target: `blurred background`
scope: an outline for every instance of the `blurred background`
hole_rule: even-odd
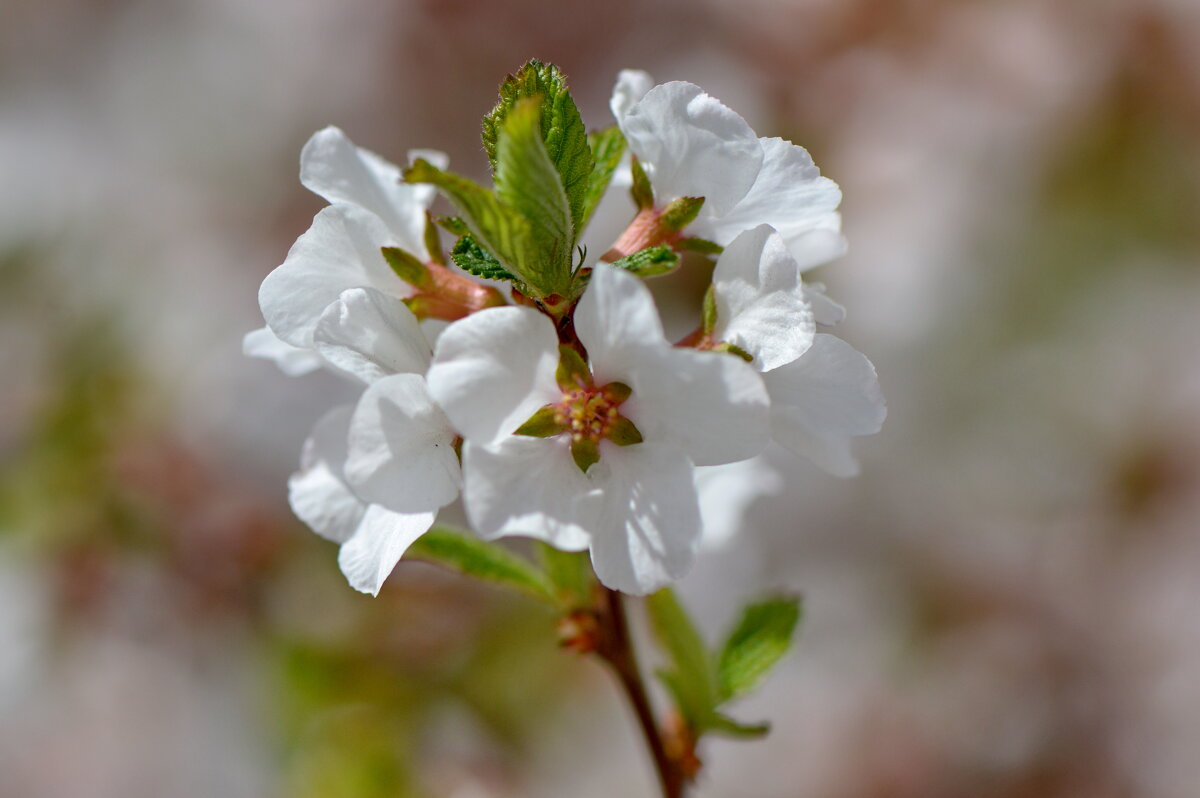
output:
[[[850,313],[838,332],[875,361],[891,411],[882,434],[859,442],[864,475],[844,482],[780,454],[787,490],[752,507],[743,534],[700,562],[682,592],[710,635],[721,633],[742,601],[774,587],[803,591],[808,613],[799,644],[762,691],[734,714],[775,724],[766,741],[706,743],[701,798],[1194,798],[1200,778],[1200,4],[1192,0],[654,0],[562,1],[5,0],[0,13],[0,793],[3,798],[347,798],[653,796],[653,777],[630,716],[605,672],[554,648],[552,616],[528,602],[417,563],[402,563],[377,600],[350,591],[336,568],[335,549],[290,517],[284,487],[311,423],[350,392],[331,377],[290,378],[240,354],[241,335],[259,325],[256,287],[324,203],[297,184],[298,152],[310,133],[330,122],[397,163],[411,146],[444,148],[459,171],[484,176],[477,126],[504,74],[534,56],[563,66],[590,127],[611,124],[606,99],[620,67],[698,83],[743,114],[759,132],[800,142],[842,187],[850,256],[816,274]]]

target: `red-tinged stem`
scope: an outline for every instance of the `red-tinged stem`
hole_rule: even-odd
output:
[[[603,637],[596,651],[613,669],[633,709],[654,763],[664,798],[684,798],[687,780],[683,771],[668,751],[662,733],[656,720],[637,663],[620,593],[602,587],[603,605],[600,618],[604,628]]]
[[[640,211],[608,252],[601,259],[605,261],[613,262],[648,247],[674,243],[682,237],[682,231],[667,229],[662,222],[662,210],[647,208]]]

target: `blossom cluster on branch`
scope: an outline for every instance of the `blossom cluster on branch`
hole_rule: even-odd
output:
[[[586,552],[601,583],[635,596],[655,591],[687,573],[703,532],[697,490],[699,473],[758,457],[771,440],[840,476],[856,473],[850,439],[878,431],[885,412],[874,369],[865,357],[823,329],[840,321],[844,311],[801,274],[844,253],[837,184],[822,176],[805,149],[779,138],[759,138],[742,117],[692,83],[654,84],[643,72],[621,72],[610,102],[616,125],[588,133],[556,67],[532,62],[506,80],[482,130],[495,185],[488,188],[447,170],[449,160],[438,151],[412,150],[403,169],[356,145],[332,126],[314,135],[301,152],[301,183],[330,202],[263,283],[258,297],[267,326],[246,336],[246,353],[273,359],[290,375],[326,368],[364,386],[357,404],[333,409],[317,423],[288,487],[292,508],[315,532],[340,544],[339,564],[354,588],[375,594],[403,554],[434,525],[439,510],[461,498],[474,533],[484,540],[527,535],[565,552]],[[669,341],[646,281],[678,269],[700,268],[714,258],[711,286],[695,313],[694,333]],[[594,240],[621,213],[623,231],[611,241]],[[456,215],[436,218],[429,211],[440,193]]]

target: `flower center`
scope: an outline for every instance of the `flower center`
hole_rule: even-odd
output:
[[[564,392],[562,401],[555,406],[555,420],[565,431],[570,433],[573,441],[591,440],[597,442],[607,436],[620,417],[619,408],[620,401],[602,390],[593,390],[584,388]]]

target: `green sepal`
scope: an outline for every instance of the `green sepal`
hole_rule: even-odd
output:
[[[742,696],[756,688],[768,672],[783,656],[790,646],[795,629],[801,617],[801,600],[796,596],[777,596],[749,605],[744,610],[741,618],[725,642],[718,657],[716,675],[719,699],[723,702]]]
[[[518,282],[516,276],[511,273],[490,253],[483,249],[469,232],[457,240],[450,254],[454,262],[458,267],[471,274],[488,280],[504,280]]]
[[[708,727],[717,703],[717,684],[712,659],[703,640],[690,617],[669,588],[663,588],[645,599],[653,632],[668,656],[669,666],[658,674],[675,697],[678,709],[691,728],[699,734]]]
[[[600,460],[598,442],[589,438],[580,438],[571,441],[571,452],[574,462],[585,474],[589,468]]]
[[[542,108],[538,97],[520,99],[508,112],[500,126],[496,150],[495,193],[500,201],[524,217],[530,230],[532,248],[522,266],[522,277],[543,294],[566,293],[571,282],[575,231],[573,216],[563,182],[541,139],[539,124]]]
[[[584,201],[582,215],[577,229],[581,232],[604,195],[626,149],[626,140],[616,125],[588,134],[588,141],[593,156],[594,166],[588,180]]]
[[[665,274],[674,270],[680,264],[680,257],[669,246],[659,245],[640,250],[613,262],[612,266],[627,270],[642,277],[647,277]]]
[[[740,739],[756,739],[765,736],[769,733],[771,726],[769,722],[754,724],[746,724],[736,721],[721,713],[715,711],[710,718],[707,731],[729,737]]]
[[[610,428],[607,437],[615,444],[619,446],[627,446],[643,442],[643,438],[640,432],[632,421],[620,415]]]
[[[539,562],[546,576],[555,589],[562,604],[568,609],[576,609],[590,606],[593,602],[593,593],[595,586],[595,579],[588,552],[568,552],[560,550],[548,544],[537,542],[535,546]]]
[[[466,223],[460,217],[454,216],[440,217],[434,219],[436,223],[448,232],[457,237],[469,234],[470,230]]]
[[[751,354],[735,344],[727,342],[723,342],[713,347],[713,351],[735,355],[746,362],[752,362],[754,358]]]
[[[564,75],[556,66],[530,59],[515,75],[509,75],[499,88],[499,99],[495,107],[484,118],[482,124],[482,140],[489,159],[494,169],[499,167],[502,134],[508,119],[523,100],[534,100],[540,108],[540,122],[537,133],[555,170],[559,175],[570,209],[570,216],[576,230],[582,230],[589,182],[594,162],[586,131],[579,112],[569,92]]]
[[[560,345],[559,350],[560,357],[558,366],[556,370],[556,382],[563,391],[589,387],[593,384],[592,374],[588,365],[580,353],[572,347],[567,345]]]
[[[409,547],[405,555],[406,559],[420,559],[442,565],[463,574],[516,590],[541,601],[556,603],[555,591],[544,575],[529,562],[498,545],[483,541],[469,533],[442,526],[435,526]]]
[[[703,298],[702,317],[702,323],[701,328],[704,336],[707,337],[711,336],[718,320],[718,311],[715,299],[715,284],[710,284]]]
[[[469,179],[440,169],[423,159],[419,159],[402,174],[407,183],[428,183],[441,189],[461,215],[461,220],[480,245],[495,256],[507,270],[532,285],[530,278],[536,275],[534,248],[529,222],[517,211],[502,201],[491,191]]]
[[[412,254],[397,247],[381,247],[382,255],[388,264],[400,279],[416,287],[426,287],[431,280],[428,267]]]
[[[639,211],[654,207],[653,189],[649,179],[635,155],[631,160],[632,183],[630,190],[631,196]]]
[[[660,221],[661,227],[665,230],[673,232],[679,231],[695,220],[705,201],[704,197],[680,197],[670,202],[663,211]]]
[[[442,247],[437,225],[431,213],[426,211],[425,215],[426,219],[426,223],[424,229],[424,243],[430,260],[440,265],[446,265],[446,260]]]
[[[606,384],[602,386],[601,390],[609,400],[617,404],[624,403],[632,394],[632,388],[624,383],[615,381]]]
[[[547,405],[537,411],[512,434],[534,437],[548,437],[560,434],[569,428],[558,420],[558,408],[554,405]]]
[[[674,247],[677,251],[692,252],[707,255],[719,255],[724,251],[724,247],[714,242],[707,239],[696,237],[685,237],[674,242]]]

